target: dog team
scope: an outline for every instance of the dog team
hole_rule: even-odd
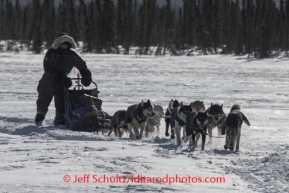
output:
[[[160,131],[160,122],[163,117],[165,120],[166,127],[165,134],[166,136],[176,140],[176,145],[181,145],[181,140],[185,143],[189,142],[189,146],[195,149],[197,146],[197,142],[201,135],[202,141],[201,150],[205,149],[206,136],[209,135],[209,142],[211,141],[213,128],[218,127],[218,136],[226,135],[226,138],[224,148],[227,149],[239,151],[242,124],[243,122],[250,126],[250,123],[244,114],[240,111],[241,109],[240,105],[236,104],[231,107],[230,113],[226,115],[223,110],[223,105],[213,104],[212,103],[208,109],[205,108],[203,101],[196,101],[192,102],[188,105],[184,105],[182,102],[180,103],[176,100],[171,100],[169,103],[165,113],[163,108],[159,105],[152,105],[149,99],[146,103],[142,101],[138,104],[132,105],[127,108],[127,110],[120,110],[114,113],[111,119],[111,128],[108,134],[109,137],[114,130],[115,136],[122,137],[124,132],[128,132],[130,138],[141,139],[143,136],[148,137],[148,131],[154,131],[154,126],[158,135]],[[169,134],[169,129],[170,127],[171,134]],[[182,138],[181,135],[181,130],[182,132]]]

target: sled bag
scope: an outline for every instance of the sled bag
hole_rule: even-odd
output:
[[[87,106],[83,107],[73,110],[72,114],[74,114],[72,115],[78,118],[86,118],[98,116],[100,115],[100,113],[97,108],[93,105],[89,105],[91,106]]]
[[[100,110],[102,105],[102,100],[87,94],[82,94],[80,97],[80,107],[90,106],[93,105],[98,109]]]

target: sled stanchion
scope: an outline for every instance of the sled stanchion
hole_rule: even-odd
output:
[[[77,87],[78,85],[78,90],[80,90],[80,75],[78,71],[77,76],[77,81],[78,79],[77,84],[78,84]]]

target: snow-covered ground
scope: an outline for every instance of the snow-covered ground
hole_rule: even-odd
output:
[[[236,103],[242,105],[242,111],[252,123],[250,127],[243,124],[240,149],[238,153],[224,150],[224,138],[214,138],[212,143],[206,145],[205,151],[200,151],[199,147],[194,151],[188,148],[188,143],[177,147],[172,139],[165,137],[165,127],[162,121],[160,136],[150,132],[149,137],[141,140],[135,140],[125,136],[121,139],[100,134],[73,132],[65,128],[55,128],[51,126],[54,115],[54,103],[52,102],[42,128],[34,125],[37,95],[36,88],[43,71],[42,62],[44,55],[34,55],[28,52],[15,53],[0,53],[0,156],[0,192],[58,192],[193,192],[268,192],[289,192],[289,162],[288,126],[289,108],[288,104],[289,86],[289,70],[288,59],[278,59],[256,60],[243,57],[214,55],[189,57],[185,56],[175,57],[168,56],[164,57],[144,56],[137,58],[133,55],[101,55],[91,54],[81,55],[93,73],[93,79],[98,85],[103,103],[103,109],[111,115],[116,111],[147,99],[166,108],[170,99],[177,99],[186,104],[196,100],[204,100],[206,108],[212,103],[223,104],[225,113],[229,113],[231,106]],[[137,180],[138,177],[147,177],[147,182]],[[203,182],[208,176],[212,183]],[[106,177],[114,181],[108,183]],[[123,181],[125,176],[131,180]],[[154,176],[155,182],[149,182]],[[74,70],[70,77],[75,77]],[[218,133],[214,129],[213,136]]]

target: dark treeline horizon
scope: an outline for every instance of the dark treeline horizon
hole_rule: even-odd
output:
[[[50,48],[54,40],[60,32],[66,32],[77,41],[83,41],[83,52],[104,53],[120,53],[119,46],[124,48],[124,54],[129,54],[130,46],[139,47],[140,54],[148,54],[152,46],[157,47],[155,54],[162,55],[169,51],[174,55],[178,55],[179,51],[188,50],[193,46],[197,50],[203,54],[218,53],[219,48],[222,54],[250,55],[259,58],[266,58],[271,57],[273,51],[288,51],[289,36],[288,32],[289,22],[289,0],[279,0],[276,7],[276,0],[182,0],[182,6],[173,6],[171,0],[166,0],[166,3],[160,5],[156,0],[92,0],[88,2],[83,0],[60,0],[59,6],[55,6],[55,0],[32,0],[24,6],[21,6],[18,0],[13,3],[8,0],[0,0],[0,40],[9,41],[5,49],[0,44],[0,50],[20,50],[27,48],[35,53],[40,53],[44,49]]]

